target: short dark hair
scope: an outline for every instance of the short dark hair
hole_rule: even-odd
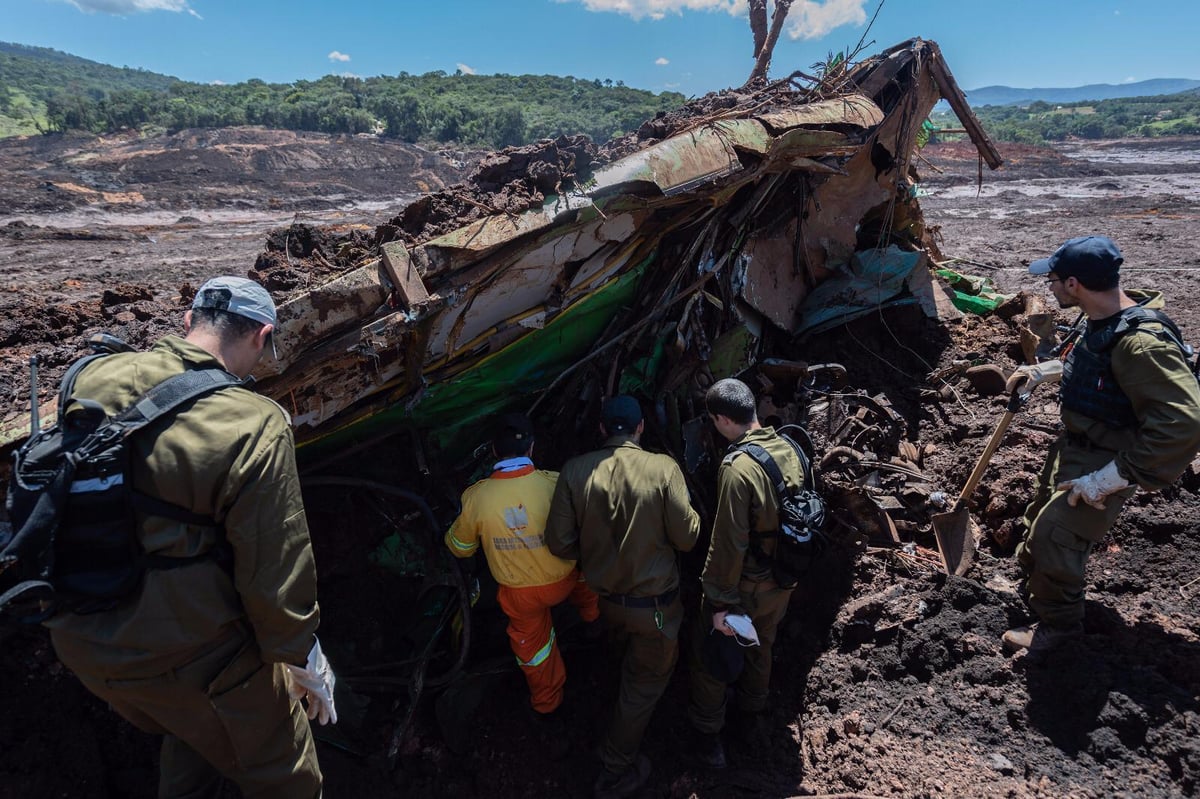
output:
[[[1081,285],[1092,291],[1106,291],[1114,289],[1119,286],[1120,278],[1119,273],[1115,273],[1104,275],[1093,275],[1085,276],[1073,275]]]
[[[212,308],[194,308],[192,312],[192,326],[211,329],[223,340],[235,340],[260,331],[265,325],[261,322],[236,314]]]
[[[741,381],[733,378],[727,378],[719,381],[709,388],[705,396],[705,405],[708,412],[715,415],[724,415],[737,424],[750,424],[757,418],[755,397],[749,387]]]

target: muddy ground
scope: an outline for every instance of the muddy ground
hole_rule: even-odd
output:
[[[1200,464],[1162,494],[1138,494],[1091,562],[1086,636],[1039,668],[1023,668],[1000,651],[1000,633],[1026,619],[1014,589],[1017,572],[1009,552],[1019,516],[1058,421],[1049,391],[1026,406],[1009,431],[972,504],[984,533],[984,548],[967,579],[946,579],[923,559],[934,542],[918,531],[915,557],[881,549],[835,552],[819,574],[797,591],[777,649],[767,737],[729,741],[731,769],[713,774],[689,762],[685,662],[651,723],[644,748],[655,768],[642,797],[844,795],[873,796],[1186,796],[1200,790],[1200,586],[1193,565],[1200,561]],[[0,144],[0,338],[8,366],[41,348],[47,330],[117,323],[132,332],[182,305],[189,287],[219,272],[247,272],[270,231],[297,218],[369,231],[402,205],[416,167],[432,189],[462,173],[453,159],[404,151],[384,167],[369,142],[304,140],[311,160],[274,161],[270,143],[236,170],[178,176],[211,156],[213,135],[191,134],[129,161],[167,164],[125,181],[117,147],[94,159],[85,143],[70,157],[44,142]],[[320,570],[326,648],[353,693],[339,699],[341,729],[320,731],[328,796],[506,797],[588,796],[596,771],[593,751],[611,695],[611,669],[601,648],[583,641],[561,620],[568,671],[565,735],[549,735],[526,716],[523,684],[505,649],[501,620],[485,595],[475,613],[469,675],[454,692],[427,691],[408,723],[393,770],[382,756],[392,729],[410,710],[406,690],[368,667],[390,658],[403,659],[412,611],[389,573],[362,565],[381,517],[349,492],[310,487],[306,495]],[[1188,338],[1200,342],[1200,148],[1194,141],[1112,142],[1044,150],[1000,146],[1008,165],[976,187],[977,158],[965,145],[936,145],[924,150],[922,207],[945,256],[963,259],[957,269],[992,278],[1001,291],[1050,297],[1024,269],[1070,236],[1100,232],[1114,237],[1126,254],[1125,285],[1160,289]],[[852,386],[886,396],[905,419],[922,468],[941,491],[957,493],[1003,409],[1002,397],[978,395],[964,379],[951,379],[947,398],[931,402],[926,375],[957,360],[1015,366],[1019,313],[970,318],[945,328],[902,311],[868,318],[796,346],[794,358],[845,363]],[[117,719],[57,664],[40,630],[1,633],[0,796],[140,797],[153,795],[156,743]],[[0,417],[15,412],[24,389],[12,377],[0,390]],[[95,319],[59,320],[54,313],[82,302],[94,305]],[[419,514],[384,508],[396,526],[422,530]],[[271,182],[247,163],[286,163]],[[335,166],[347,146],[363,149],[354,165]],[[38,186],[30,175],[55,185],[79,185],[98,194]],[[103,194],[138,192],[142,199],[118,204]],[[441,508],[461,486],[443,486],[434,504]],[[59,360],[68,360],[73,343],[61,342]],[[450,664],[435,660],[430,674],[443,673]],[[699,556],[684,563],[694,576]]]

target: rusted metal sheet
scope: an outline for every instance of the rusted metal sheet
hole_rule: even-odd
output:
[[[689,191],[741,170],[743,166],[736,153],[738,149],[761,153],[766,151],[771,139],[762,124],[750,119],[715,122],[661,142],[597,171],[591,191],[597,193],[628,183],[654,183],[666,197]]]
[[[433,275],[451,271],[478,260],[515,239],[534,232],[545,230],[567,214],[591,206],[591,200],[583,195],[551,195],[541,208],[514,215],[500,214],[477,220],[461,228],[427,242],[422,246],[429,256],[424,274]]]
[[[392,288],[379,261],[373,261],[362,267],[290,298],[277,308],[278,323],[274,337],[279,360],[264,357],[254,375],[260,378],[281,373],[297,360],[308,357],[308,350],[316,343],[350,324],[372,316],[384,305]]]
[[[767,160],[764,168],[769,171],[779,171],[799,168],[803,169],[810,164],[815,163],[819,165],[815,171],[825,173],[836,173],[840,171],[835,167],[812,161],[816,157],[830,159],[849,156],[857,152],[861,146],[843,134],[835,131],[793,129],[782,134],[773,140],[767,153]]]
[[[806,266],[797,262],[796,241],[796,225],[794,222],[776,235],[756,237],[747,243],[741,259],[745,272],[742,294],[747,303],[780,329],[787,331],[795,329],[799,321],[799,310],[810,288],[804,274]]]
[[[855,125],[864,129],[874,127],[883,121],[884,113],[871,99],[858,94],[853,94],[840,98],[820,101],[801,106],[764,114],[760,114],[754,117],[775,131],[785,131],[789,129],[804,126],[843,125]]]

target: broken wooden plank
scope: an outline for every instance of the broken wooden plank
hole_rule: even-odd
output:
[[[382,263],[400,299],[410,310],[430,301],[431,296],[411,258],[406,247],[400,241],[391,241],[382,246]]]

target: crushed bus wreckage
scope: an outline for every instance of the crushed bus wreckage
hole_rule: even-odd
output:
[[[536,419],[543,464],[552,468],[587,445],[603,398],[627,392],[643,400],[649,444],[676,457],[693,486],[710,485],[719,450],[705,426],[703,391],[717,379],[739,375],[756,389],[763,424],[801,423],[808,429],[836,530],[848,548],[889,547],[912,565],[938,568],[929,515],[945,507],[945,492],[921,471],[922,448],[886,396],[855,387],[855,365],[829,360],[813,342],[857,317],[906,306],[940,323],[957,319],[971,303],[937,274],[941,255],[919,209],[916,166],[930,110],[940,99],[949,102],[989,168],[1002,164],[933,43],[914,38],[847,68],[844,63],[814,79],[797,78],[705,96],[599,148],[584,137],[563,137],[487,155],[467,182],[420,198],[369,235],[331,236],[300,225],[275,233],[250,273],[278,299],[277,358],[260,362],[257,388],[291,415],[322,578],[361,573],[364,558],[414,582],[403,606],[368,579],[343,588],[346,597],[414,609],[411,623],[356,618],[355,647],[342,647],[343,679],[358,692],[409,690],[409,707],[394,724],[387,751],[395,760],[424,689],[444,686],[437,715],[452,746],[468,734],[463,706],[443,713],[442,703],[479,701],[463,680],[470,639],[470,588],[440,543],[457,491],[482,462],[483,423],[498,411],[520,410]],[[0,430],[0,443],[10,448],[28,429],[28,419]],[[340,589],[322,587],[322,605],[336,608]],[[702,490],[691,492],[702,517],[712,518]],[[357,536],[329,536],[330,529],[354,530]]]

